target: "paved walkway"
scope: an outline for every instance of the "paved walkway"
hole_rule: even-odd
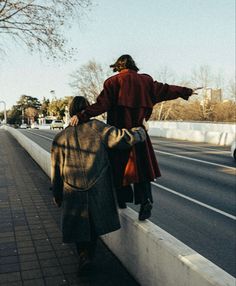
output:
[[[113,285],[118,286],[139,286],[121,264],[106,247],[101,240],[99,242],[94,264],[94,268],[92,275],[78,278],[76,274],[78,263],[78,259],[74,247],[70,245],[62,244],[59,226],[60,216],[60,210],[54,207],[49,189],[50,182],[49,179],[25,151],[7,131],[0,129],[0,286],[9,286],[39,286],[50,285],[54,286],[65,285],[72,285],[87,286],[94,285],[109,286]]]

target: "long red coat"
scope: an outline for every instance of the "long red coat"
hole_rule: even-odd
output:
[[[181,97],[187,100],[192,93],[192,89],[171,85],[161,83],[153,81],[152,77],[146,74],[140,74],[135,71],[129,69],[125,69],[117,74],[107,79],[104,83],[104,88],[97,98],[97,102],[86,108],[86,110],[78,115],[81,121],[86,121],[90,118],[101,114],[107,111],[107,123],[118,128],[130,128],[138,126],[142,126],[144,117],[146,121],[150,118],[154,105],[159,102],[174,99]],[[116,187],[124,186],[133,183],[148,181],[152,181],[161,175],[151,142],[148,135],[147,139],[144,143],[140,143],[128,150],[112,150],[110,155],[114,173],[114,178]]]

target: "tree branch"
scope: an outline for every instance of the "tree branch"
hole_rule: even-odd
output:
[[[5,0],[5,4],[4,2],[3,6],[0,11],[0,16],[1,14],[4,10],[7,4],[8,0]]]

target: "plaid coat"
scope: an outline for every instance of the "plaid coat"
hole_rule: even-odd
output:
[[[114,231],[120,228],[119,219],[116,206],[111,168],[108,157],[107,148],[113,148],[126,149],[137,143],[145,140],[146,136],[146,132],[141,128],[134,128],[129,131],[125,129],[118,129],[97,120],[92,120],[74,127],[70,126],[56,135],[53,141],[51,151],[51,168],[52,166],[51,178],[53,194],[56,200],[62,200],[62,226],[63,242],[69,242],[90,241],[90,219],[92,219],[97,236]]]

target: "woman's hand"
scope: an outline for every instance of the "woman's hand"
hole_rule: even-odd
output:
[[[59,209],[61,207],[62,203],[62,201],[57,199],[54,197],[53,198],[53,202]]]
[[[146,121],[144,117],[143,121],[143,125],[146,131],[150,130],[149,129],[149,125],[147,121]]]
[[[70,124],[71,126],[75,126],[78,125],[79,121],[78,117],[76,116],[78,115],[74,115],[70,120]]]

